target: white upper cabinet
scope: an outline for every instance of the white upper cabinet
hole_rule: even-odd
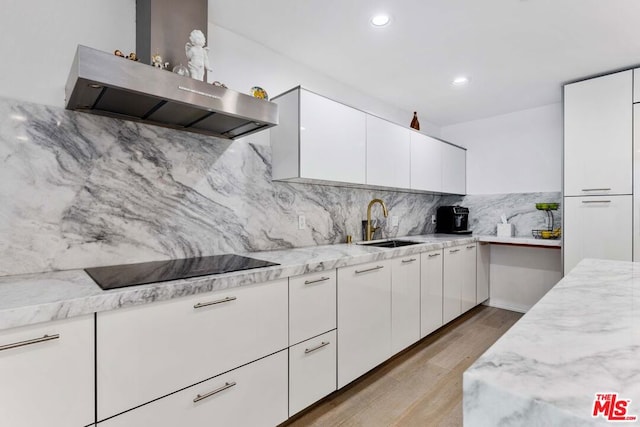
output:
[[[372,185],[405,188],[410,188],[410,170],[411,164],[410,141],[411,130],[368,114],[366,120],[366,183]]]
[[[367,185],[439,193],[466,194],[466,154],[465,150],[355,109],[298,87],[274,98],[279,110],[279,125],[269,130],[272,153],[272,179],[300,182],[329,182],[335,185],[358,186]]]
[[[366,114],[360,111],[302,89],[296,89],[273,100],[279,105],[279,125],[271,130],[271,142],[273,153],[273,178],[277,180],[290,179],[330,181],[354,184],[365,184],[366,165]]]
[[[605,194],[632,194],[632,98],[633,94],[632,71],[630,70],[567,85],[564,88],[564,196],[579,196]]]
[[[415,132],[410,132],[410,137],[411,165],[410,169],[411,179],[411,189],[418,190],[438,192],[442,192],[442,147],[444,143],[428,136]]]
[[[462,195],[466,194],[466,150],[443,142],[441,146],[442,152],[442,192]]]

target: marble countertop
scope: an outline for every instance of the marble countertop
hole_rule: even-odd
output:
[[[627,415],[640,416],[640,263],[594,260],[584,260],[552,289],[464,373],[464,426],[502,425],[507,426],[573,426],[612,425],[601,416],[592,417],[596,394],[618,393],[618,400],[629,400]]]
[[[478,241],[483,242],[506,244],[517,245],[532,246],[555,247],[561,247],[561,240],[545,239],[537,239],[530,237],[500,237],[493,235],[478,235]]]
[[[116,309],[206,292],[225,289],[335,268],[414,254],[430,250],[475,242],[478,238],[471,236],[436,235],[406,236],[398,239],[417,241],[421,244],[396,248],[380,248],[355,244],[341,244],[239,254],[278,263],[278,266],[143,285],[104,291],[82,270],[69,270],[37,274],[0,277],[0,330],[15,327]]]

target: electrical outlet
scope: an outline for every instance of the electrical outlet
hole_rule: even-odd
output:
[[[391,226],[393,227],[397,227],[399,223],[399,219],[398,216],[391,216]]]
[[[298,215],[298,229],[300,230],[304,230],[306,227],[306,219],[304,215]]]
[[[431,223],[434,224],[436,224],[436,215],[432,215],[431,219]]]

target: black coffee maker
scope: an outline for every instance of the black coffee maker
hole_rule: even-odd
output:
[[[441,206],[437,208],[436,221],[436,233],[455,234],[471,234],[473,231],[468,229],[468,224],[469,208],[458,206]]]

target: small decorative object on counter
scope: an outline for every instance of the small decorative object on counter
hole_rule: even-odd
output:
[[[420,126],[419,121],[417,116],[417,112],[414,112],[414,114],[411,122],[410,127],[417,130],[420,130]]]
[[[267,93],[263,88],[256,86],[255,86],[251,88],[250,93],[253,97],[261,99],[268,101],[269,97]]]
[[[178,64],[177,66],[173,67],[173,73],[175,73],[179,75],[189,77],[189,71],[187,67],[186,67],[182,64]]]
[[[162,69],[167,69],[169,66],[169,62],[163,62],[163,60],[161,56],[157,53],[156,54],[152,56],[152,65],[157,68]]]
[[[201,30],[194,30],[190,33],[189,42],[186,43],[185,48],[186,55],[188,59],[188,65],[190,76],[197,80],[204,81],[205,68],[208,72],[212,72],[212,69],[209,63],[208,52],[209,48],[205,47],[206,39]]]
[[[138,58],[136,53],[135,52],[131,52],[127,57],[127,59],[134,61],[139,61],[139,58]]]
[[[138,61],[139,60],[136,53],[133,52],[131,53],[127,56],[124,55],[121,50],[116,49],[114,52],[114,55],[124,58],[129,59],[134,61]]]
[[[125,56],[122,52],[122,51],[119,50],[115,50],[114,53],[114,55],[124,58],[125,58]]]
[[[352,235],[347,235],[346,238],[346,242],[347,244],[351,244],[353,242],[352,237]]]
[[[228,88],[225,84],[218,81],[215,81],[211,84],[218,87],[219,87],[226,88],[224,89]]]

